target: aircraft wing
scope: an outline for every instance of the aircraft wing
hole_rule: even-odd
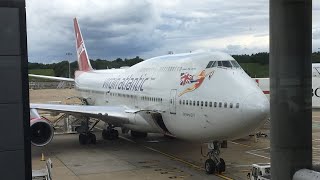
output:
[[[74,79],[70,78],[59,77],[49,76],[41,75],[29,74],[30,77],[34,77],[39,78],[52,80],[59,81],[63,81],[74,82]]]
[[[125,107],[119,106],[101,106],[79,105],[72,105],[50,104],[35,104],[31,103],[30,105],[30,109],[35,109],[49,111],[54,112],[71,114],[77,116],[77,115],[81,115],[87,117],[96,118],[101,120],[107,123],[111,123],[115,125],[127,124],[129,121],[128,114],[130,113],[134,113],[139,112],[139,110],[135,110],[129,109]]]

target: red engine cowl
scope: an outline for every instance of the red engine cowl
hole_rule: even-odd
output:
[[[52,126],[47,120],[39,118],[35,118],[37,119],[33,119],[30,121],[31,137],[31,143],[36,146],[44,146],[51,142],[52,139],[54,135],[54,130]]]

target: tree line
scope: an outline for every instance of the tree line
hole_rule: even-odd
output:
[[[124,59],[118,58],[112,61],[99,59],[94,60],[90,59],[90,62],[94,70],[95,69],[104,69],[119,68],[125,66],[132,66],[144,60],[137,56],[135,58],[129,59]],[[46,70],[52,69],[54,73],[53,75],[55,76],[62,77],[68,77],[69,75],[69,62],[65,60],[57,63],[48,64],[38,63],[28,63],[29,73],[36,72],[32,70],[44,69],[48,69]],[[74,77],[74,72],[78,69],[78,65],[76,61],[70,63],[70,73],[71,77]]]
[[[252,55],[247,54],[239,55],[232,55],[241,65],[248,74],[253,77],[268,77],[269,53],[265,52],[259,52],[261,53],[250,54]],[[28,65],[30,73],[35,72],[44,72],[47,70],[54,71],[52,75],[60,77],[68,77],[69,71],[69,61],[61,61],[61,62],[49,64],[37,63],[29,63]],[[118,58],[114,60],[104,60],[100,59],[92,60],[90,59],[91,64],[94,69],[104,69],[119,68],[125,66],[131,66],[140,62],[144,60],[138,56],[134,58],[130,59],[124,59]],[[70,74],[72,78],[74,76],[74,72],[78,69],[78,65],[76,61],[70,63],[70,67],[71,71]],[[312,53],[312,62],[316,63],[320,63],[320,51]],[[43,69],[44,71],[38,71]],[[51,73],[44,74],[47,75]]]

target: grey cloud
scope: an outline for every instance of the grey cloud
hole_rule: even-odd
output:
[[[268,0],[236,0],[232,1],[216,0],[206,0],[198,1],[186,0],[180,1],[164,0],[160,1],[154,0],[134,0],[130,1],[124,0],[111,1],[97,0],[93,1],[81,0],[73,1],[57,0],[47,1],[27,0],[28,46],[29,50],[30,60],[52,61],[66,58],[65,52],[75,52],[75,44],[72,18],[77,16],[90,58],[106,58],[111,59],[119,57],[133,57],[137,55],[147,58],[163,54],[171,50],[175,52],[185,52],[203,47],[195,47],[194,42],[201,40],[220,38],[227,38],[233,36],[250,35],[257,37],[267,35],[269,30],[269,13]],[[259,49],[259,47],[245,47],[241,44],[231,44],[228,46],[223,45],[218,49],[228,52],[242,53],[255,52],[260,50],[265,51],[265,49]],[[319,39],[319,31],[313,33],[313,38]],[[318,8],[320,3],[314,1],[314,7]],[[315,16],[319,16],[319,9],[314,12]],[[314,21],[314,25],[320,26],[319,22]]]
[[[314,40],[319,39],[320,39],[320,28],[318,29],[317,29],[313,32],[313,36],[312,34]]]

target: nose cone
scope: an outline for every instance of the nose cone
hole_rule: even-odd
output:
[[[266,97],[263,93],[253,93],[246,97],[244,101],[243,113],[245,121],[246,123],[247,121],[247,127],[249,127],[253,130],[258,128],[265,123],[265,122],[269,116],[270,106],[269,100]]]

